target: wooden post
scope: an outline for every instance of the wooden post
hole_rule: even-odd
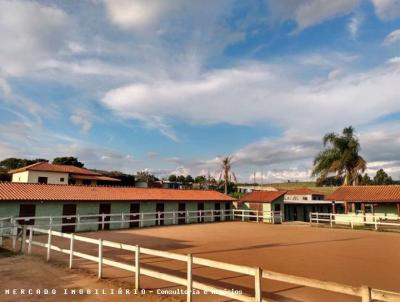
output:
[[[51,245],[52,229],[49,229],[48,236],[47,249],[47,253],[46,260],[49,261],[50,259]]]
[[[99,239],[98,246],[98,279],[101,279],[102,277],[102,271],[103,253],[103,240],[101,239]]]
[[[74,233],[72,233],[70,239],[70,246],[69,263],[69,268],[72,269],[73,263],[73,259],[74,243]]]
[[[80,229],[80,216],[78,213],[76,217],[77,217],[77,226],[76,231],[79,231]]]
[[[372,300],[371,289],[367,286],[363,286],[365,285],[361,286],[360,291],[362,302],[371,302]]]
[[[176,219],[176,213],[177,212],[173,211],[173,223],[171,224],[177,224]]]
[[[104,230],[105,226],[105,215],[103,212],[101,215],[101,220],[102,230]]]
[[[140,288],[140,249],[139,245],[136,245],[135,258],[135,270],[136,268],[135,277],[135,289],[138,291]]]
[[[244,210],[242,210],[242,221],[246,220],[244,218]]]
[[[374,218],[375,229],[377,232],[378,228],[378,223],[377,218],[374,214],[373,218]]]
[[[335,214],[336,214],[336,204],[334,200],[332,203],[332,213]]]
[[[272,213],[271,220],[272,224],[276,223],[275,222],[275,218],[274,215],[275,217],[275,212],[274,211],[270,212]]]
[[[21,249],[22,253],[25,254],[26,239],[27,227],[25,224],[22,229],[22,234]]]
[[[121,229],[125,228],[124,227],[124,215],[122,212],[121,217]]]
[[[28,254],[31,254],[32,246],[33,233],[33,229],[34,228],[30,227],[29,234],[28,250]]]
[[[4,234],[3,230],[4,226],[4,221],[1,221],[0,224],[0,246],[4,245],[3,244],[3,232]]]
[[[215,221],[214,214],[214,210],[211,210],[211,221],[214,222]]]
[[[330,226],[332,229],[333,225],[333,222],[332,215],[334,215],[330,213],[329,216],[330,222]]]
[[[190,223],[189,215],[189,211],[187,209],[186,212],[186,222],[187,224]]]
[[[397,203],[397,213],[399,219],[400,217],[400,203]]]
[[[15,224],[12,228],[12,247],[14,252],[16,252],[16,242],[18,234],[18,228]]]
[[[262,300],[262,272],[261,268],[257,267],[259,268],[255,268],[255,302],[261,302]]]
[[[191,302],[192,300],[193,278],[192,280],[192,268],[193,258],[191,254],[188,254],[187,263],[187,302]]]
[[[143,227],[144,225],[144,213],[142,213],[144,212],[140,213],[139,218],[139,227]]]

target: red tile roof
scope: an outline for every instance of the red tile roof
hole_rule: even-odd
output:
[[[389,186],[342,186],[332,193],[325,198],[326,200],[341,201],[360,202],[364,201],[369,202],[400,202],[400,185],[391,185]]]
[[[311,189],[307,187],[301,187],[303,188],[299,188],[287,191],[287,195],[324,195],[324,194]]]
[[[242,196],[239,201],[242,202],[247,202],[266,203],[270,203],[276,200],[282,196],[286,194],[286,191],[256,191],[249,193]]]
[[[120,187],[84,186],[58,185],[23,183],[16,183],[4,182],[0,184],[0,201],[20,200],[41,201],[234,201],[235,199],[221,193],[214,191],[192,190],[178,190],[170,189],[148,188]]]
[[[73,179],[88,180],[109,181],[118,182],[122,181],[119,179],[114,178],[106,176],[100,175],[84,175],[76,174],[72,174],[69,176]]]
[[[76,174],[93,175],[102,175],[84,168],[81,168],[69,165],[64,165],[52,164],[45,162],[39,162],[21,168],[9,171],[10,174],[26,171],[44,171],[51,172],[72,173]]]

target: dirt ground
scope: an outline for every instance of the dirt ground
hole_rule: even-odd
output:
[[[38,301],[43,302],[69,302],[73,301],[82,302],[96,301],[101,302],[107,302],[111,301],[120,302],[130,301],[141,302],[157,302],[161,301],[168,302],[180,302],[184,300],[174,297],[165,296],[160,296],[149,294],[135,294],[131,284],[115,281],[111,279],[105,280],[98,280],[95,275],[86,271],[78,270],[73,271],[66,269],[64,265],[52,263],[46,263],[42,257],[35,256],[31,257],[27,257],[20,255],[13,255],[0,249],[0,301],[5,302],[34,302]],[[85,293],[79,293],[79,289],[84,289]],[[118,289],[122,289],[122,294],[118,294]],[[87,289],[91,290],[91,294],[87,293]],[[29,290],[34,291],[29,294]],[[38,289],[40,293],[36,292]]]
[[[141,229],[120,230],[84,233],[85,236],[113,241],[184,254],[190,253],[198,257],[261,268],[278,272],[359,286],[364,284],[378,289],[400,292],[400,262],[398,261],[400,253],[400,234],[369,231],[319,228],[306,225],[274,225],[243,222],[224,222],[220,223],[156,227]],[[263,297],[273,301],[297,302],[304,301],[360,301],[359,298],[268,280],[263,280]],[[250,277],[230,272],[194,265],[194,279],[206,283],[211,283],[221,288],[240,290],[249,294],[253,293],[254,280]],[[186,263],[149,256],[143,256],[141,262],[144,267],[166,272],[179,276],[185,276]],[[133,273],[109,267],[104,267],[104,279],[128,284],[132,287]],[[133,255],[128,252],[105,247],[103,257],[133,264]],[[170,283],[146,277],[141,278],[143,288],[150,290],[177,288]],[[66,270],[64,278],[56,282],[64,287],[70,283],[79,282],[77,270]],[[81,259],[75,259],[75,265],[86,271],[94,273],[97,267],[94,263]],[[80,243],[76,245],[78,251],[96,255],[98,247],[84,243]],[[217,296],[196,295],[193,301],[228,301],[228,299]],[[52,263],[67,264],[68,256],[52,251]],[[63,239],[52,242],[67,249],[69,241]],[[46,251],[42,248],[37,248],[32,252],[44,258]],[[81,301],[103,301],[92,296]],[[184,300],[184,296],[176,295],[168,299]],[[92,284],[77,283],[86,288]],[[39,279],[41,285],[45,282]],[[14,282],[13,286],[19,285]]]

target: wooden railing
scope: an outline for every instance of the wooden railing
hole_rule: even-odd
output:
[[[186,287],[187,293],[187,301],[192,302],[193,289],[204,290],[210,292],[218,292],[219,295],[232,299],[249,302],[256,301],[254,302],[268,301],[262,298],[262,279],[274,280],[292,284],[330,291],[336,293],[359,297],[362,302],[382,301],[389,302],[400,302],[400,294],[397,293],[373,289],[367,286],[356,287],[337,283],[301,277],[278,273],[262,269],[258,267],[250,267],[201,258],[192,256],[191,254],[185,255],[141,247],[137,245],[131,245],[109,241],[101,239],[95,239],[77,235],[36,228],[32,226],[22,226],[21,250],[30,254],[32,251],[32,246],[42,247],[46,249],[46,258],[48,262],[51,258],[51,250],[69,255],[69,268],[73,267],[74,256],[92,261],[98,264],[98,278],[102,278],[102,270],[104,265],[110,266],[129,271],[134,273],[135,287],[138,291],[140,288],[140,280],[141,276],[146,276],[166,281]],[[226,291],[212,285],[193,280],[193,272],[192,268],[193,264],[229,271],[246,275],[254,278],[254,296],[249,295],[232,291]],[[142,267],[140,260],[141,255],[148,255],[185,262],[187,269],[185,278]],[[103,254],[103,247],[109,247],[121,250],[132,252],[134,257],[134,265],[120,262],[110,259],[105,258]],[[77,251],[74,243],[78,241],[84,242],[98,246],[98,255],[94,256]],[[52,243],[53,236],[69,239],[69,248],[67,249],[57,246]],[[32,240],[34,233],[47,234],[47,243]],[[27,234],[29,234],[29,238],[26,238]]]
[[[361,214],[343,214],[321,213],[310,213],[310,224],[329,224],[331,228],[337,225],[342,226],[348,226],[352,228],[352,229],[357,226],[370,226],[377,230],[381,228],[388,227],[394,227],[400,229],[400,217],[383,217],[380,215],[375,215],[369,214],[365,215]]]
[[[234,218],[238,218],[242,220],[242,221],[251,220],[258,222],[268,222],[273,224],[278,223],[282,223],[283,221],[283,215],[281,211],[264,211],[241,209],[232,209],[233,214]]]

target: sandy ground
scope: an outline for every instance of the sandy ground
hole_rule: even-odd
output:
[[[184,254],[190,253],[199,257],[262,268],[278,272],[358,286],[364,284],[375,288],[400,292],[400,263],[398,259],[400,252],[400,234],[368,231],[318,228],[305,225],[273,225],[242,222],[225,222],[221,223],[155,227],[151,228],[83,233],[86,236],[104,239]],[[359,301],[359,298],[268,280],[263,280],[263,296],[271,301],[297,302],[302,301]],[[241,290],[249,294],[253,293],[253,278],[238,274],[194,265],[194,279],[206,283],[211,283],[221,288]],[[143,256],[141,262],[144,266],[180,276],[185,276],[186,263],[149,256]],[[106,267],[104,271],[105,279],[132,284],[133,278],[132,273],[112,268]],[[128,252],[105,247],[104,257],[127,263],[133,263],[133,255]],[[149,278],[142,277],[142,287],[148,289],[168,289],[174,287],[170,283]],[[97,253],[97,247],[86,243],[77,244],[78,250],[94,255]],[[85,260],[77,259],[75,265],[95,273],[96,265]],[[193,301],[227,301],[227,299],[216,296],[197,295]],[[56,263],[67,263],[68,256],[53,252],[52,261]],[[68,241],[57,240],[56,244],[68,248]],[[46,255],[43,248],[34,250],[34,254]],[[90,297],[87,301],[101,301]],[[170,298],[183,299],[182,295]]]
[[[146,301],[153,302],[163,301],[168,302],[180,302],[184,300],[178,298],[148,294],[135,294],[131,284],[115,281],[111,279],[107,280],[98,280],[93,273],[81,270],[76,270],[72,271],[65,268],[65,265],[56,264],[51,262],[47,264],[42,257],[37,256],[27,257],[20,255],[13,255],[0,249],[0,301],[5,302],[33,302],[38,301],[42,302],[67,301],[87,302],[91,301],[106,302],[112,301],[119,302],[131,301],[144,302]],[[85,289],[84,295],[79,293],[79,289]],[[35,294],[30,294],[28,290],[33,290]],[[90,289],[92,293],[88,294],[86,289]],[[117,294],[120,288],[123,294]],[[40,293],[35,292],[40,289]],[[21,290],[25,290],[24,294]]]

